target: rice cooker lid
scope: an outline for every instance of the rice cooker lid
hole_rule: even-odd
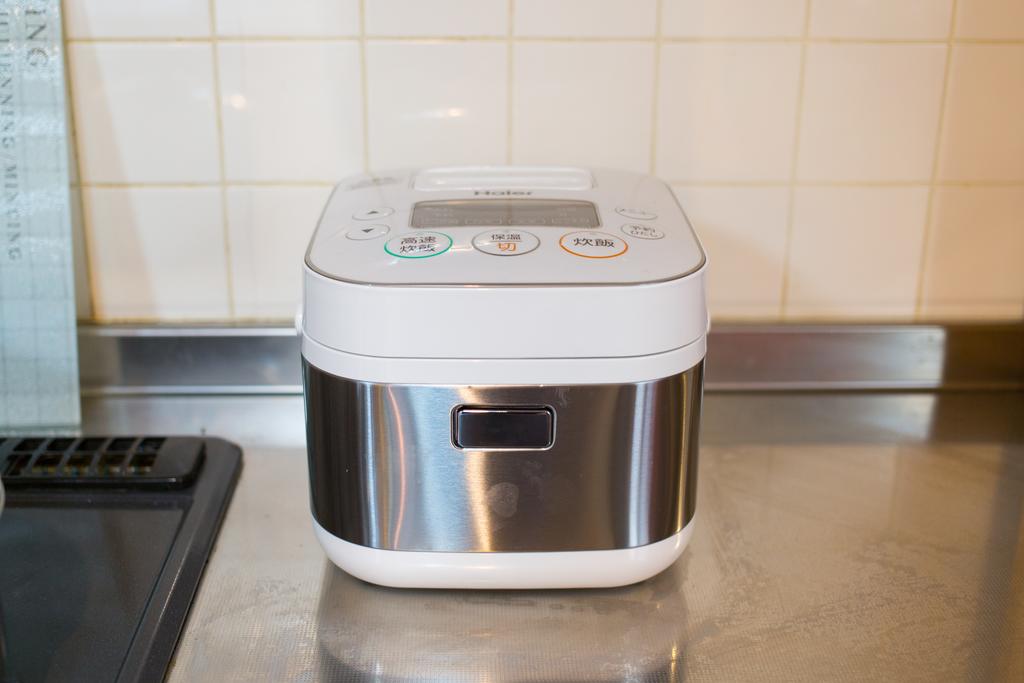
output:
[[[306,256],[303,329],[307,337],[331,349],[374,357],[431,358],[585,358],[641,356],[672,351],[704,338],[708,322],[704,285],[706,256],[670,188],[654,178],[625,172],[559,168],[489,168],[438,169],[361,177],[338,186],[329,201]]]
[[[645,284],[672,280],[697,271],[706,260],[699,242],[671,190],[656,178],[627,172],[555,167],[452,167],[360,177],[339,186],[328,201],[306,256],[307,267],[329,279],[378,286],[500,286]]]

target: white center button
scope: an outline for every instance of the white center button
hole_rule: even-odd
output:
[[[452,237],[442,233],[421,231],[423,232],[409,233],[394,237],[385,244],[385,251],[394,256],[413,259],[430,257],[445,253],[452,245]]]
[[[637,220],[653,220],[657,218],[657,214],[641,208],[633,207],[619,207],[614,210],[620,215],[627,218]]]
[[[664,232],[654,226],[642,224],[626,224],[621,227],[622,232],[628,236],[642,239],[653,240],[664,238]]]
[[[376,207],[355,212],[353,215],[353,219],[362,221],[369,220],[378,220],[391,215],[395,212],[392,208],[384,207]]]
[[[491,230],[479,234],[474,237],[472,243],[475,248],[483,253],[501,256],[514,256],[528,253],[536,249],[541,241],[531,233],[520,230]]]
[[[576,256],[598,259],[616,257],[628,251],[628,245],[625,240],[607,233],[591,231],[580,231],[563,235],[559,243],[564,250]]]
[[[390,230],[389,226],[378,224],[374,225],[363,226],[350,229],[346,234],[348,239],[357,240],[368,240],[377,238],[387,234]]]

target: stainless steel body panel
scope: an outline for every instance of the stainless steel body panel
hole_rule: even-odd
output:
[[[679,531],[694,514],[703,363],[672,377],[633,384],[526,386],[456,386],[373,384],[332,376],[304,362],[308,450],[313,514],[322,527],[346,541],[378,549],[455,552],[504,552],[594,550],[636,547],[662,540]],[[549,406],[555,413],[556,426],[553,446],[544,450],[462,450],[452,444],[452,410],[460,406]]]

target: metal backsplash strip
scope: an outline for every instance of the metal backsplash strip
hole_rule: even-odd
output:
[[[871,326],[861,325],[715,325],[710,334],[705,386],[708,391],[953,390],[1015,390],[1024,388],[1024,324],[944,326],[926,325]],[[78,333],[83,394],[301,394],[301,369],[298,340],[292,327],[241,327],[237,326],[171,327],[83,326]]]

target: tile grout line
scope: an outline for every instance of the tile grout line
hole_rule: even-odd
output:
[[[362,101],[361,113],[362,117],[362,172],[370,174],[370,82],[367,78],[370,70],[367,69],[367,0],[359,0],[359,34],[357,38],[359,49],[359,97]]]
[[[767,180],[763,181],[753,180],[666,180],[667,183],[674,185],[708,187],[788,187],[791,183],[797,187],[874,187],[889,188],[912,187],[929,187],[932,183],[926,180],[916,181],[886,180],[872,181],[835,181],[823,180],[819,181],[799,180],[794,183],[784,180],[777,181]],[[939,187],[1024,187],[1024,180],[947,181],[940,181],[933,183]]]
[[[662,49],[662,19],[664,0],[657,0],[656,4],[653,75],[650,122],[651,128],[650,134],[649,163],[648,167],[650,175],[654,175],[656,171],[657,159],[657,145],[658,141],[657,128],[659,122],[658,117],[658,111],[660,96],[660,88]]]
[[[805,0],[805,12],[800,51],[800,60],[794,134],[790,175],[788,187],[788,208],[786,230],[784,241],[781,289],[779,307],[779,319],[785,321],[789,300],[789,293],[792,241],[795,219],[795,200],[796,194],[805,85],[808,39],[812,7],[812,0]]]
[[[71,188],[123,189],[174,188],[187,189],[219,187],[220,181],[172,182],[113,182],[97,181],[70,183]],[[795,187],[860,188],[926,188],[930,186],[929,181],[797,181]],[[773,181],[741,180],[734,181],[722,180],[680,180],[664,179],[668,185],[687,187],[786,188],[792,184],[787,180]],[[334,187],[338,181],[333,179],[313,179],[309,180],[278,179],[274,180],[249,180],[225,181],[228,188],[237,187]],[[938,187],[977,188],[1024,188],[1024,181],[939,181],[934,184]]]
[[[72,184],[72,187],[82,187],[104,189],[191,189],[216,188],[222,185],[221,181],[171,182],[134,182],[128,183],[99,181],[86,183]],[[337,180],[312,180],[308,181],[284,180],[272,180],[268,181],[260,180],[242,181],[228,181],[222,184],[228,187],[331,187],[337,184]]]
[[[938,179],[941,145],[945,122],[955,35],[958,0],[953,0],[947,37],[943,79],[937,125],[933,148],[933,160],[928,190],[925,217],[918,266],[913,316],[914,321],[922,320],[928,254],[930,250],[932,234],[932,224]]]
[[[362,162],[363,172],[368,174],[370,154],[369,147],[369,112],[368,93],[369,89],[368,78],[365,21],[366,9],[366,0],[359,0],[359,34],[358,39],[360,70],[361,110],[362,124],[362,140],[363,144],[362,155]]]
[[[121,44],[128,43],[143,44],[281,42],[423,42],[430,43],[453,42],[500,42],[509,41],[527,43],[651,43],[659,40],[663,43],[732,43],[827,44],[906,45],[944,45],[948,44],[995,45],[1005,46],[1024,45],[1024,39],[987,39],[955,38],[951,41],[944,38],[933,39],[832,37],[754,36],[647,36],[633,37],[611,36],[517,36],[484,34],[478,35],[365,35],[320,35],[298,36],[266,35],[195,37],[149,36],[98,37],[94,38],[69,38],[64,41],[68,44],[94,44],[98,43]]]
[[[227,185],[226,162],[222,108],[222,96],[218,42],[216,38],[216,25],[214,0],[208,0],[208,16],[210,24],[210,33],[215,121],[217,129],[218,145],[218,170],[220,180],[218,184],[221,206],[222,236],[225,253],[225,270],[228,301],[228,314],[231,319],[235,318],[236,308],[229,228],[227,201]]]
[[[505,163],[511,166],[513,158],[514,132],[514,79],[515,75],[514,64],[515,51],[514,46],[514,32],[515,0],[507,0],[507,23],[505,41],[506,39],[506,118],[506,138]]]
[[[93,278],[89,233],[91,228],[85,209],[85,202],[81,158],[81,152],[78,145],[78,127],[74,104],[74,85],[71,77],[69,39],[66,32],[62,30],[64,57],[64,71],[66,96],[67,122],[69,133],[70,150],[74,157],[75,174],[78,180],[78,206],[81,223],[81,235],[84,254],[85,280],[89,288],[88,296],[89,302],[89,319],[96,319],[96,287]],[[66,27],[66,16],[65,7],[68,0],[61,0],[61,19],[62,29]],[[70,189],[74,189],[77,183],[71,183]],[[72,262],[74,262],[74,250],[72,244]],[[74,201],[74,197],[69,197],[69,201]],[[72,240],[74,234],[72,229]]]

